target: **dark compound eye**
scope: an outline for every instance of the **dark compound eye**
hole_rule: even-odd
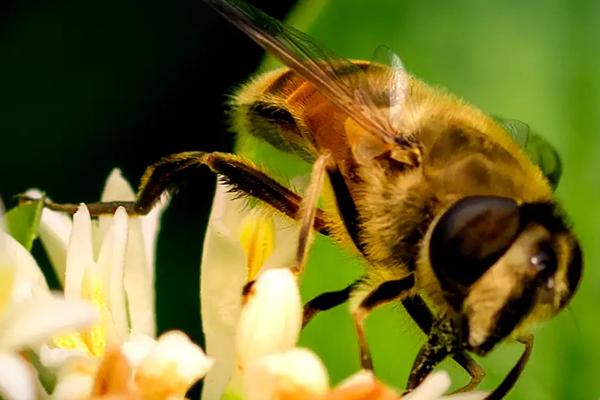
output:
[[[460,200],[446,210],[433,229],[429,245],[429,255],[432,268],[439,280],[447,301],[454,309],[459,310],[470,286],[482,276],[502,256],[515,240],[520,228],[520,213],[518,205],[513,199],[494,196],[470,196]]]

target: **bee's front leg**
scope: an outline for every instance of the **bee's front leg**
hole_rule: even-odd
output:
[[[501,383],[485,400],[495,400],[502,399],[513,387],[520,376],[531,354],[533,347],[533,335],[529,334],[525,334],[517,339],[519,342],[525,345],[525,350],[515,365]]]
[[[402,304],[410,316],[417,324],[422,331],[428,336],[431,331],[435,320],[432,311],[419,294],[403,299]],[[470,375],[471,379],[467,384],[455,390],[453,393],[467,392],[475,389],[486,375],[485,370],[470,356],[464,350],[452,354],[452,358]]]
[[[446,318],[442,318],[435,321],[429,333],[427,341],[420,350],[412,366],[407,385],[407,390],[410,391],[414,389],[432,372],[434,368],[448,356],[462,350],[460,347],[457,333],[451,321]]]

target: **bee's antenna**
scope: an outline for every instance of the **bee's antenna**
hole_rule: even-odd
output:
[[[577,317],[570,305],[566,307],[572,319],[574,325],[577,332],[578,333],[581,335],[582,331],[581,332],[580,326],[578,322]]]

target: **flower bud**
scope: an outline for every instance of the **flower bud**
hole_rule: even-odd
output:
[[[309,349],[295,348],[283,353],[270,355],[255,360],[250,363],[244,376],[244,390],[247,400],[277,400],[281,399],[292,400],[301,400],[317,398],[328,392],[328,376],[325,367],[319,358]]]
[[[266,355],[287,351],[294,347],[297,342],[302,322],[302,306],[298,287],[295,278],[290,270],[286,268],[267,269],[260,275],[248,294],[247,301],[242,311],[237,329],[236,344],[238,367],[242,370],[250,361]]]

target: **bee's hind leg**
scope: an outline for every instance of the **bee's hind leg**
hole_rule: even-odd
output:
[[[347,301],[349,298],[353,289],[356,285],[358,281],[357,281],[342,289],[337,291],[325,292],[313,298],[304,305],[303,318],[303,327],[305,327],[319,312],[328,310],[337,306]]]

